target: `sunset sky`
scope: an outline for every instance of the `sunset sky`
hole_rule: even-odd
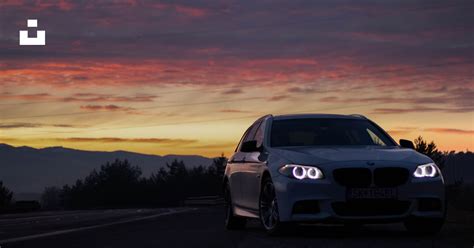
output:
[[[38,147],[59,146],[90,150],[126,150],[151,154],[198,154],[207,156],[230,155],[245,129],[258,117],[266,114],[303,113],[320,113],[363,114],[378,123],[396,139],[403,138],[413,139],[420,135],[430,141],[434,140],[441,150],[474,151],[474,1],[240,1],[25,1],[1,0],[0,5],[0,143]],[[27,18],[38,18],[38,28],[46,31],[46,46],[18,46],[18,31],[26,28]]]

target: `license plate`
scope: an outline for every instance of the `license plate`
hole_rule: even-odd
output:
[[[397,198],[397,189],[395,188],[351,188],[347,190],[347,198],[350,199],[393,199]]]

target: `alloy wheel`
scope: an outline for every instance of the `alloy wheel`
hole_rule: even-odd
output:
[[[262,193],[260,200],[260,216],[263,226],[264,224],[265,229],[270,230],[275,228],[278,223],[279,219],[278,208],[274,187],[271,181],[267,181],[264,185]]]

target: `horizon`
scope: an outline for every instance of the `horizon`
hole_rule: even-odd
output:
[[[1,143],[0,141],[0,146],[3,145],[15,148],[20,148],[24,147],[31,148],[39,150],[41,149],[56,148],[60,148],[64,149],[81,151],[92,152],[111,152],[109,153],[118,152],[123,152],[139,154],[144,155],[155,156],[159,156],[163,157],[168,156],[200,156],[211,159],[223,156],[228,158],[230,154],[220,153],[219,155],[213,156],[207,156],[199,154],[172,154],[174,153],[160,154],[144,153],[128,150],[98,150],[80,149],[71,147],[59,146],[51,146],[37,147],[25,145],[20,145],[16,146],[11,144],[5,143]],[[469,150],[469,149],[457,151],[453,150],[442,150],[438,149],[439,151],[443,153],[447,153],[454,152],[455,154],[462,153],[471,153],[474,151]],[[425,140],[425,141],[430,142],[432,141]]]
[[[224,153],[229,157],[246,129],[260,116],[270,113],[276,114],[310,112],[322,112],[338,114],[362,113],[381,126],[397,141],[401,138],[413,140],[419,136],[435,142],[442,151],[474,151],[474,46],[474,23],[469,0],[454,3],[382,2],[372,5],[348,2],[343,4],[330,1],[301,3],[289,2],[276,2],[270,5],[251,1],[220,3],[205,1],[186,3],[176,3],[129,1],[109,3],[95,3],[63,1],[56,3],[9,1],[0,3],[0,42],[0,142],[21,146],[41,147],[60,146],[86,150],[123,150],[148,154],[193,154],[211,157]],[[38,18],[38,28],[47,31],[47,45],[42,47],[18,46],[18,30],[26,28],[26,17]]]

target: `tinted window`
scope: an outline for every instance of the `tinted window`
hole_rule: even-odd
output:
[[[260,126],[261,120],[260,120],[255,123],[254,123],[252,127],[248,133],[244,140],[244,142],[247,141],[254,140],[254,138],[259,126]]]
[[[265,128],[266,124],[266,123],[265,119],[260,125],[256,133],[254,138],[257,142],[257,147],[259,147],[263,144]]]
[[[250,127],[245,131],[238,144],[235,150],[235,152],[239,151],[242,143],[243,143],[244,138],[248,136],[247,135],[250,130],[252,126]]]
[[[378,128],[370,122],[366,120],[338,119],[324,119],[301,119],[279,120],[273,121],[271,133],[271,146],[275,147],[284,146],[365,146],[369,145],[374,146],[395,146],[391,139]]]
[[[250,140],[253,140],[257,131],[258,127],[259,127],[262,120],[258,120],[250,127],[249,127],[241,140],[237,149],[238,150],[240,151],[240,148],[242,144],[243,143]]]

